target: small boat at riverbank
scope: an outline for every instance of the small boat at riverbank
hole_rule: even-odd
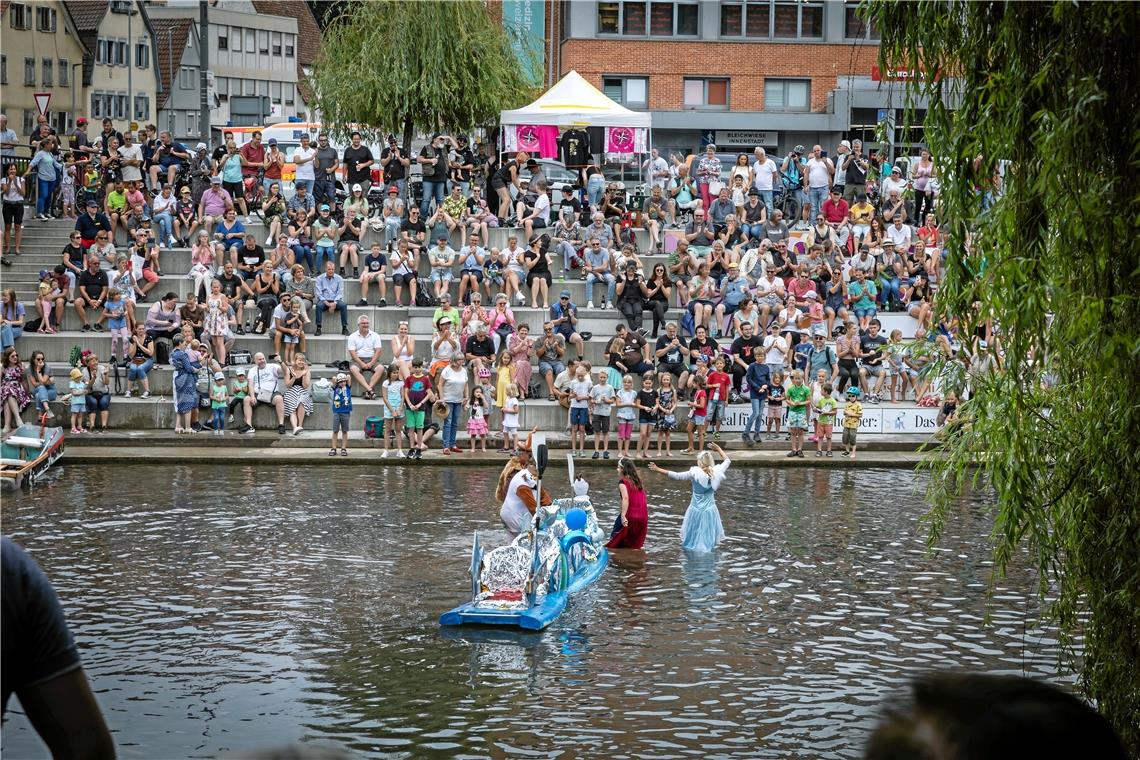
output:
[[[471,599],[440,616],[442,627],[474,624],[512,626],[528,630],[542,630],[565,610],[571,596],[593,584],[603,574],[610,556],[604,546],[605,534],[599,524],[589,497],[584,495],[554,500],[549,506],[537,507],[530,526],[507,545],[484,552],[476,530],[470,567]],[[540,444],[538,455],[541,493],[541,471],[545,469],[545,444]]]
[[[64,435],[62,427],[51,427],[25,424],[16,428],[0,441],[0,489],[13,490],[32,485],[64,454]]]

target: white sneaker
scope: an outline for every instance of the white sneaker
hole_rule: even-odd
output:
[[[131,398],[133,393],[129,390],[127,390],[124,394],[124,398]]]
[[[588,301],[586,309],[591,309],[591,310],[595,308],[594,304],[592,301]]]
[[[519,305],[525,304],[526,300],[525,296],[520,292],[516,292],[515,296],[518,301]]]
[[[389,451],[384,449],[381,453],[380,458],[385,459],[389,456]]]
[[[244,221],[245,226],[246,225],[250,225],[254,224],[254,218],[251,216],[247,215],[247,216]]]
[[[145,391],[139,396],[143,399],[149,399],[151,395],[149,391]]]
[[[170,236],[168,242],[168,246],[169,248],[173,248],[177,246],[178,241],[172,236]]]
[[[403,450],[398,448],[395,453],[396,458],[401,458],[405,455],[404,454]]]
[[[271,235],[267,237],[265,244],[268,245],[272,245],[273,243],[273,239],[272,235]]]

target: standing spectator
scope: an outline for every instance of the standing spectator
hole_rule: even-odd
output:
[[[310,145],[310,137],[308,133],[302,132],[300,139],[300,146],[294,151],[293,160],[295,167],[294,187],[296,192],[300,193],[300,188],[304,187],[306,197],[313,196],[316,174],[317,151]]]
[[[705,155],[699,160],[696,173],[699,193],[703,206],[707,209],[711,204],[714,196],[709,187],[714,183],[721,184],[722,165],[716,154],[716,148],[715,144],[708,144],[705,150]]]
[[[315,322],[316,326],[315,336],[320,336],[322,332],[322,323],[324,314],[338,312],[340,317],[342,332],[344,336],[348,335],[347,307],[345,301],[345,291],[343,278],[336,274],[334,262],[330,260],[325,263],[325,274],[317,279],[315,285],[315,292],[317,307]]]
[[[463,354],[457,353],[451,357],[448,365],[438,372],[437,391],[439,397],[447,406],[448,412],[443,424],[442,441],[443,454],[462,453],[462,449],[456,445],[456,441],[461,413],[467,399],[468,372],[463,366]]]
[[[282,180],[282,172],[285,161],[285,155],[279,150],[276,138],[270,138],[268,141],[268,148],[265,155],[264,164],[265,168],[263,182],[263,188],[267,194],[270,190],[272,185],[277,184],[279,188]]]
[[[385,184],[395,188],[397,197],[402,201],[405,192],[407,172],[411,162],[410,158],[404,155],[394,136],[390,135],[386,146],[381,153],[380,162],[384,171],[383,180]]]
[[[330,396],[330,408],[332,424],[332,429],[329,456],[335,455],[338,433],[341,439],[340,456],[347,456],[347,449],[352,408],[352,399],[348,376],[343,373],[339,373],[334,377],[332,390]]]
[[[866,196],[867,176],[869,165],[867,159],[862,152],[862,142],[854,139],[851,150],[843,159],[843,168],[845,173],[843,195],[844,199],[850,202],[860,195]]]
[[[318,136],[314,169],[315,175],[314,198],[317,202],[332,205],[336,205],[336,170],[340,164],[337,152],[329,143],[327,133],[321,132]]]
[[[201,367],[199,360],[188,352],[189,347],[184,337],[179,334],[173,338],[173,348],[170,359],[174,370],[173,394],[176,416],[175,433],[179,434],[192,432],[191,415],[198,407],[199,400],[197,386],[199,371]]]
[[[266,170],[266,148],[262,143],[262,132],[254,131],[249,142],[241,146],[238,153],[244,190],[244,179],[249,178],[256,178]],[[253,224],[253,219],[247,213],[246,224]]]
[[[226,144],[226,152],[216,165],[216,171],[222,180],[222,187],[240,207],[247,223],[252,223],[244,193],[244,185],[242,179],[242,157],[235,142],[231,139]]]
[[[22,233],[24,212],[24,205],[26,197],[26,183],[24,177],[18,175],[15,163],[6,163],[4,170],[4,177],[0,181],[0,193],[3,203],[3,221],[4,225],[3,254],[13,253],[17,256],[21,254]],[[11,261],[5,256],[5,264],[10,265]]]
[[[32,159],[24,176],[30,176],[35,170],[37,181],[37,193],[36,197],[37,219],[44,220],[55,218],[49,213],[53,210],[51,206],[52,196],[56,186],[57,178],[63,170],[63,165],[54,154],[55,146],[54,138],[48,137],[39,143],[39,147]]]

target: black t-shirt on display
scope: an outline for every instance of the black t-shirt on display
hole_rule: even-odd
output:
[[[88,270],[84,270],[77,278],[77,287],[81,292],[84,291],[92,298],[97,300],[102,299],[104,293],[108,286],[108,274],[100,269],[93,273]]]
[[[374,254],[370,251],[365,257],[363,263],[365,271],[371,272],[375,273],[381,271],[385,265],[386,261],[386,254],[382,251]]]
[[[888,343],[888,338],[881,333],[873,337],[868,334],[862,335],[860,340],[861,346],[861,350],[863,354],[873,353],[873,356],[864,356],[863,361],[866,365],[877,366],[881,364],[883,360],[883,354],[882,347]]]
[[[560,147],[562,160],[567,167],[572,168],[584,166],[589,163],[591,156],[589,134],[581,130],[573,129],[563,133],[560,139]]]
[[[476,334],[468,338],[465,349],[466,353],[479,357],[492,357],[494,354],[494,345],[493,341],[489,335],[480,340]]]
[[[220,284],[221,292],[228,298],[232,298],[238,292],[242,279],[235,273],[228,276],[223,272],[215,278]]]
[[[427,233],[426,225],[422,219],[417,219],[414,223],[409,219],[404,219],[400,226],[400,232],[407,231],[411,240],[410,244],[417,245],[426,245],[426,236],[422,241],[417,237],[417,233]]]
[[[693,338],[689,345],[690,351],[697,351],[699,355],[706,357],[709,361],[711,366],[711,361],[717,353],[718,347],[717,341],[711,338],[707,338],[703,344],[697,338]],[[695,358],[690,354],[691,358]]]
[[[447,175],[447,168],[448,152],[442,149],[435,149],[430,144],[423,148],[420,155],[426,158],[432,158],[433,152],[437,160],[435,164],[420,164],[424,179],[430,181],[441,181],[446,179]]]

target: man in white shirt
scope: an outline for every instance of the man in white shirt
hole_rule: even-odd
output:
[[[757,146],[754,151],[755,159],[752,166],[754,175],[753,185],[759,193],[762,201],[766,206],[768,215],[772,215],[773,207],[773,192],[780,182],[778,168],[775,162],[767,156],[765,149]]]
[[[844,186],[846,179],[846,160],[851,151],[851,144],[848,140],[843,140],[836,149],[836,157],[834,161],[835,172],[833,185]]]
[[[811,156],[807,162],[804,178],[804,186],[808,193],[808,200],[811,205],[813,218],[821,213],[822,204],[827,200],[835,172],[834,165],[830,159],[823,156],[823,152],[821,146],[817,144],[813,148]]]
[[[642,166],[645,172],[646,183],[653,187],[658,187],[664,190],[671,174],[669,164],[665,159],[661,157],[657,148],[651,149],[651,157],[647,159]]]
[[[300,138],[300,147],[296,148],[293,155],[293,161],[295,168],[294,188],[304,185],[308,194],[312,194],[315,181],[315,172],[316,150],[310,145],[310,136],[303,132]]]
[[[520,217],[524,231],[524,238],[529,241],[532,237],[535,229],[543,229],[548,227],[550,223],[551,202],[547,190],[545,181],[540,180],[535,186],[536,195],[531,213],[524,216],[520,212]]]
[[[263,353],[259,352],[254,357],[255,362],[247,372],[250,388],[243,405],[244,417],[244,425],[239,429],[239,433],[253,433],[252,418],[253,411],[259,403],[274,406],[278,421],[278,433],[283,436],[285,432],[284,418],[283,381],[282,370],[278,364],[270,364]]]
[[[885,231],[886,238],[894,242],[896,251],[902,253],[910,251],[912,246],[912,235],[910,226],[903,224],[903,219],[901,215],[895,215],[893,222]]]
[[[140,146],[134,142],[132,133],[128,130],[124,133],[123,142],[117,150],[121,160],[121,173],[123,182],[142,182],[143,155]]]
[[[358,329],[346,338],[346,349],[350,364],[349,368],[351,376],[363,389],[363,398],[372,400],[375,396],[374,388],[386,378],[386,368],[380,360],[382,352],[382,341],[379,334],[371,331],[369,318],[362,314],[357,320]],[[371,377],[365,377],[370,371]]]

